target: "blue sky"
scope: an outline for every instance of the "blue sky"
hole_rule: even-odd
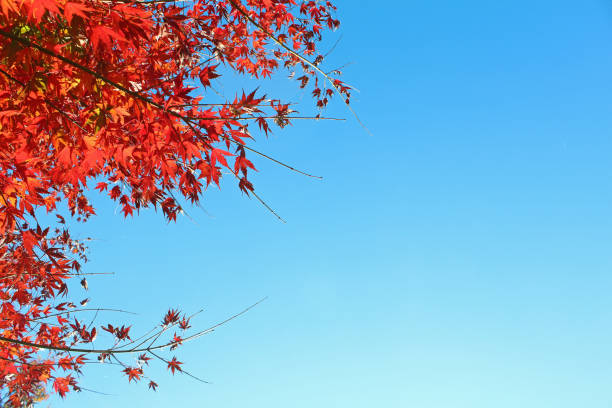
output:
[[[324,177],[321,182],[257,159],[256,189],[289,222],[280,224],[255,201],[245,198],[230,181],[220,191],[210,190],[203,210],[195,208],[176,224],[166,224],[158,213],[147,212],[126,221],[106,198],[96,198],[100,215],[79,230],[94,238],[88,272],[116,272],[113,276],[89,278],[91,306],[120,307],[136,312],[133,331],[147,331],[170,306],[189,312],[205,309],[193,326],[204,329],[265,296],[270,298],[247,314],[176,352],[187,370],[213,383],[203,385],[185,376],[172,376],[160,365],[148,372],[160,386],[156,393],[147,391],[145,383],[129,384],[116,367],[89,366],[80,384],[111,396],[83,393],[50,403],[59,407],[151,406],[262,407],[517,408],[612,407],[612,250],[612,5],[605,1],[366,1],[337,0],[342,27],[333,35],[343,37],[329,58],[328,68],[352,62],[344,71],[344,80],[360,89],[353,106],[374,135],[367,134],[339,103],[329,109],[328,115],[347,117],[347,122],[301,122],[256,143],[261,150]],[[313,112],[309,96],[299,91],[291,81],[262,84],[299,102],[301,114]],[[126,322],[123,316],[104,315],[99,322]],[[232,95],[232,84],[219,84]]]

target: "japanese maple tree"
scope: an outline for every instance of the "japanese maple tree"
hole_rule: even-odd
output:
[[[222,74],[233,72],[257,78],[269,78],[275,71],[284,70],[303,88],[308,87],[319,109],[335,94],[348,104],[350,88],[336,78],[341,73],[320,68],[324,58],[316,49],[323,33],[340,25],[333,15],[335,8],[329,1],[301,0],[205,0],[183,1],[153,0],[0,0],[0,402],[13,406],[26,406],[46,392],[66,393],[79,388],[77,379],[85,362],[114,360],[129,382],[144,379],[150,359],[163,362],[172,373],[184,371],[181,360],[164,354],[212,329],[189,334],[190,316],[170,309],[156,328],[137,339],[128,323],[96,325],[79,317],[85,303],[70,302],[67,282],[74,278],[86,289],[88,284],[81,266],[86,260],[85,243],[72,238],[61,208],[65,208],[76,221],[84,222],[96,213],[86,195],[96,189],[118,202],[125,217],[150,206],[160,210],[169,221],[182,212],[181,201],[199,203],[209,183],[219,185],[223,172],[235,181],[243,192],[260,199],[248,177],[254,155],[299,171],[250,147],[251,132],[268,133],[272,123],[283,127],[296,117],[289,104],[256,91],[239,92],[228,100],[209,91]],[[109,344],[96,350],[90,343],[103,332]],[[138,364],[126,365],[120,356],[136,353]],[[153,390],[158,384],[146,379]]]

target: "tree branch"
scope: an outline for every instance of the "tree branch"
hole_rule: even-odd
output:
[[[49,350],[80,353],[87,354],[110,354],[108,355],[148,352],[155,350],[160,350],[179,344],[179,342],[171,342],[157,346],[150,346],[145,348],[124,350],[114,349],[88,349],[65,347],[38,344],[21,340],[11,339],[0,335],[0,342],[5,342],[24,346],[34,348]],[[238,317],[244,314],[267,299],[267,296],[247,308],[223,321],[208,328],[200,332],[181,340],[181,343],[192,340],[214,331],[217,327],[221,326]]]
[[[345,104],[361,126],[371,135],[372,134],[366,126],[361,121],[356,113],[352,108],[349,103],[344,100],[344,97],[340,91],[336,86],[332,78],[315,64],[304,57],[287,46],[269,31],[256,22],[235,0],[228,0],[240,14],[241,14],[256,27],[264,33],[278,45],[285,49],[292,55],[321,74],[330,84],[336,92],[342,99]]]
[[[58,59],[93,76],[98,79],[110,85],[132,97],[157,108],[185,122],[189,121],[190,119],[172,110],[169,110],[160,104],[146,97],[135,91],[133,91],[78,63],[39,45],[27,39],[18,36],[0,29],[0,35],[4,36],[25,45],[36,49],[43,53]],[[222,136],[227,140],[232,143],[243,146],[246,149],[256,154],[266,158],[289,169],[311,177],[320,178],[296,169],[257,150],[243,145],[223,135]],[[223,120],[220,118],[197,118],[197,120],[211,120],[209,121]]]

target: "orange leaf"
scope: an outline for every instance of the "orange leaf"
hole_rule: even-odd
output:
[[[92,9],[87,7],[82,4],[69,2],[64,5],[64,15],[67,21],[71,24],[73,19],[75,15],[81,17],[85,20],[87,17],[86,12],[94,11]]]

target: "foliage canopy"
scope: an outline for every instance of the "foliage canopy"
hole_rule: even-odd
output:
[[[256,168],[247,156],[258,155],[298,171],[248,146],[253,132],[269,133],[272,121],[282,128],[294,118],[289,104],[253,91],[222,102],[211,92],[213,80],[222,81],[221,73],[230,71],[258,78],[268,78],[276,71],[287,68],[302,88],[309,87],[319,109],[336,93],[348,104],[351,89],[338,79],[339,71],[324,72],[320,67],[324,57],[316,51],[323,32],[338,27],[331,2],[304,0],[197,0],[193,1],[29,0],[0,0],[0,345],[0,402],[13,406],[26,406],[41,396],[41,390],[50,389],[63,396],[71,390],[80,390],[76,380],[82,367],[96,354],[99,360],[113,360],[130,381],[140,381],[151,358],[164,362],[172,373],[182,371],[180,360],[158,354],[207,332],[188,334],[190,317],[170,309],[158,327],[141,338],[132,339],[129,326],[98,325],[78,318],[87,301],[71,302],[67,298],[69,279],[78,279],[86,291],[88,283],[80,267],[87,260],[85,242],[73,239],[59,205],[67,207],[70,215],[82,223],[96,213],[86,195],[93,187],[118,202],[125,217],[149,206],[160,210],[168,220],[175,220],[182,209],[179,199],[198,204],[209,184],[219,184],[224,168],[243,192],[261,201],[247,175]],[[107,348],[94,349],[91,343],[102,332],[109,339]],[[126,365],[120,358],[125,352],[139,355],[137,366]],[[39,222],[42,212],[56,216],[57,223]],[[156,389],[156,382],[149,380],[150,387]]]

